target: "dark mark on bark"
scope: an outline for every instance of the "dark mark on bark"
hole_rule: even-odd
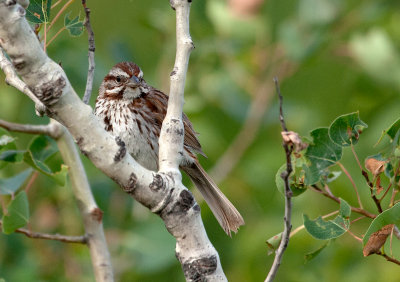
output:
[[[156,173],[154,174],[153,175],[153,180],[151,184],[149,186],[150,189],[154,191],[158,191],[158,190],[166,188],[165,187],[165,183],[163,178],[160,174]]]
[[[115,140],[119,148],[115,156],[114,157],[114,161],[117,162],[121,161],[122,159],[126,154],[126,147],[124,142],[120,137],[116,137]]]
[[[5,2],[6,7],[7,6],[11,6],[16,4],[16,0],[8,0],[6,1]]]
[[[169,213],[186,213],[194,204],[195,203],[194,198],[191,192],[187,190],[184,190],[180,193],[178,201],[175,204],[172,209]]]
[[[92,218],[97,221],[100,222],[102,221],[103,213],[102,209],[96,208],[92,210],[90,214],[91,214]]]
[[[137,178],[136,174],[132,172],[130,175],[128,185],[124,186],[123,189],[126,193],[130,194],[134,194],[133,193],[136,188]]]
[[[214,254],[213,256],[199,259],[189,262],[184,263],[182,266],[186,280],[193,281],[207,281],[206,276],[212,274],[216,271],[217,267],[217,258]]]
[[[33,87],[33,89],[31,89],[36,95],[41,102],[47,106],[51,106],[58,102],[61,96],[66,85],[66,82],[64,78],[61,73],[59,73],[54,76],[58,76],[58,78],[53,78],[49,81],[39,82],[38,86]]]
[[[20,6],[19,8],[18,6],[18,10],[17,10],[20,16],[20,17],[24,17],[26,14],[26,12],[24,8]]]
[[[182,129],[176,129],[176,133],[181,136],[183,136],[184,132],[184,130]]]
[[[82,137],[78,137],[76,140],[76,142],[81,152],[84,156],[88,157],[88,152],[82,148],[84,140],[84,138]]]
[[[197,204],[195,204],[193,208],[194,211],[199,212],[201,211],[199,210],[201,210],[199,205]]]

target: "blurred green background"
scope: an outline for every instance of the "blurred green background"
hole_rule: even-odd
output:
[[[193,123],[208,159],[201,158],[202,163],[219,183],[220,187],[243,215],[246,224],[232,239],[226,236],[205,204],[201,204],[204,223],[209,236],[219,253],[224,271],[230,281],[264,281],[274,256],[268,256],[265,241],[283,230],[283,198],[275,186],[275,173],[284,162],[278,115],[278,106],[272,82],[274,75],[279,77],[284,98],[285,117],[289,129],[306,136],[314,128],[328,125],[339,115],[360,110],[360,118],[369,125],[356,148],[361,159],[379,152],[373,147],[384,129],[399,117],[400,65],[400,1],[366,0],[228,0],[195,0],[191,9],[191,32],[196,48],[191,54],[185,94],[185,111]],[[173,68],[175,51],[175,15],[167,1],[118,0],[114,1],[88,1],[96,43],[96,67],[92,107],[102,78],[115,63],[126,60],[133,61],[140,65],[148,83],[166,92],[169,88],[169,74]],[[104,227],[112,258],[116,281],[185,281],[174,253],[174,239],[167,233],[161,220],[133,200],[82,156],[97,203],[104,212]],[[347,234],[334,241],[315,259],[305,264],[303,256],[325,243],[312,238],[303,230],[293,237],[285,254],[276,281],[399,281],[399,267],[377,256],[362,258],[362,244]],[[8,281],[94,281],[88,250],[85,246],[29,239],[20,234],[0,235],[0,277]],[[34,231],[79,235],[83,230],[76,204],[68,184],[62,188],[41,174],[28,193],[31,216],[29,227]],[[55,61],[61,63],[77,93],[84,94],[87,70],[87,33],[74,39],[65,30],[48,48],[48,54]],[[32,102],[12,88],[0,82],[0,119],[23,123],[46,124],[48,119],[35,116]],[[302,213],[314,218],[338,209],[337,204],[310,190],[293,200],[293,228],[302,225]],[[343,163],[355,179],[367,210],[377,213],[351,152],[345,150]],[[348,179],[343,175],[330,187],[336,195],[345,198],[352,206],[358,203]],[[0,177],[9,177],[27,167],[22,164],[0,169]],[[364,219],[351,226],[353,233],[361,237],[371,221]],[[25,149],[32,137],[22,134],[12,134],[17,137],[19,148]],[[69,8],[73,16],[84,15],[80,1],[76,0]],[[62,27],[62,18],[50,32],[50,37]],[[400,246],[394,241],[394,252],[399,258]],[[60,156],[56,155],[52,161],[60,164]],[[5,80],[1,72],[0,81]]]

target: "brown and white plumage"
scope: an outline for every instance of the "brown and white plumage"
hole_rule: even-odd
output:
[[[123,62],[114,66],[105,77],[100,87],[99,95],[96,101],[95,114],[103,122],[105,129],[115,136],[119,136],[124,142],[129,153],[143,166],[154,171],[158,171],[158,141],[162,124],[167,110],[168,96],[162,92],[148,85],[143,79],[143,72],[136,64],[129,62]],[[236,232],[239,227],[245,223],[242,216],[220,190],[200,165],[195,154],[198,153],[204,155],[192,125],[187,116],[183,113],[184,135],[184,154],[180,166],[188,175],[199,190],[225,232],[230,235],[230,231]]]

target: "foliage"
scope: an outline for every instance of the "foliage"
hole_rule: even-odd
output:
[[[249,112],[256,113],[259,107],[249,108],[259,91],[266,94],[255,103],[260,107],[265,99],[269,110],[263,115],[255,138],[234,169],[219,185],[245,218],[246,224],[231,240],[222,232],[206,205],[201,205],[204,222],[210,238],[219,252],[224,270],[230,281],[259,281],[265,279],[266,266],[271,264],[273,257],[267,255],[266,239],[281,231],[283,198],[274,187],[276,173],[284,161],[276,103],[272,98],[273,89],[267,87],[275,74],[280,78],[288,129],[304,134],[322,126],[328,126],[311,136],[329,138],[329,126],[339,115],[358,112],[369,129],[361,134],[354,147],[360,159],[380,153],[384,160],[389,160],[380,176],[382,187],[387,188],[398,167],[395,161],[398,152],[399,66],[400,21],[397,1],[350,1],[338,0],[266,1],[244,15],[233,12],[234,1],[193,1],[191,12],[191,32],[196,48],[191,55],[185,92],[185,111],[193,123],[208,159],[199,158],[208,172],[233,141],[243,125]],[[167,1],[134,1],[89,1],[96,40],[96,67],[93,103],[102,78],[116,62],[128,60],[140,64],[148,83],[167,92],[175,51],[175,19]],[[100,207],[104,212],[104,225],[118,281],[183,281],[182,271],[173,253],[174,243],[157,218],[139,206],[83,157],[93,192]],[[291,239],[276,281],[397,281],[398,267],[377,256],[362,257],[363,244],[357,242],[348,232],[333,241],[303,266],[304,256],[315,252],[328,241],[318,242],[303,229]],[[90,259],[86,246],[73,246],[55,242],[32,241],[19,234],[0,235],[0,277],[8,281],[93,281]],[[335,163],[337,158],[354,179],[365,209],[378,215],[370,190],[351,152],[351,146],[341,147],[331,145],[336,151],[318,166],[311,161],[318,152],[313,139],[301,158],[292,157],[296,167],[296,180],[303,193],[294,198],[293,228],[303,225],[303,213],[313,219],[339,209],[339,204],[309,189],[310,182],[321,186],[327,182],[331,191],[355,208],[357,201],[348,178]],[[73,235],[82,234],[82,225],[69,189],[68,180],[63,188],[51,178],[40,171],[27,192],[30,213],[29,226],[35,231]],[[84,93],[87,72],[87,36],[72,38],[64,30],[47,47],[48,55],[62,65],[77,93]],[[34,169],[25,180],[19,179],[10,191],[15,197],[22,192],[37,170],[25,162],[24,155],[29,149],[33,137],[16,133],[0,135],[0,179],[5,180],[16,177],[28,169]],[[2,82],[0,86],[0,119],[24,123],[46,124],[48,119],[35,117],[32,103]],[[47,43],[64,27],[64,14],[71,13],[69,19],[75,19],[82,11],[80,0],[76,1],[48,28],[66,1],[51,9],[46,26]],[[350,224],[351,232],[360,237],[366,233],[373,219],[361,219]],[[144,248],[149,244],[146,237],[170,247],[152,266],[152,258],[157,257],[157,248]],[[62,162],[57,152],[43,162],[54,173],[60,170]],[[381,203],[384,209],[389,209],[394,183]],[[45,23],[32,24],[43,43]],[[12,195],[0,195],[5,208],[9,207]],[[393,239],[393,253],[397,256],[400,250],[397,240]],[[377,194],[377,183],[369,172],[373,192]],[[382,141],[373,148],[383,128]],[[353,210],[350,222],[359,216]],[[138,266],[143,258],[144,271]],[[352,143],[355,139],[357,128],[352,134]],[[375,196],[383,197],[384,190]],[[245,135],[251,136],[251,129]]]

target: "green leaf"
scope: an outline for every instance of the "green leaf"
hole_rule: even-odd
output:
[[[301,170],[300,169],[295,167],[295,172],[291,172],[293,173],[289,176],[289,185],[294,197],[298,196],[306,191],[307,189],[302,180],[301,181],[302,178],[297,171]],[[279,192],[283,195],[285,195],[285,188],[284,181],[281,176],[282,172],[286,170],[286,164],[283,164],[278,170],[275,177],[276,186],[277,186]]]
[[[393,140],[395,137],[400,128],[400,118],[396,120],[389,128],[385,130],[385,133]]]
[[[64,20],[64,24],[65,28],[67,28],[71,36],[80,36],[83,32],[83,21],[79,21],[79,15],[72,19],[69,18],[70,12],[66,14]]]
[[[368,229],[363,238],[363,244],[365,245],[368,241],[368,240],[372,233],[373,233],[381,229],[385,226],[390,224],[394,224],[399,225],[400,223],[400,203],[396,203],[392,208],[386,210],[377,216],[372,222]]]
[[[52,0],[30,0],[30,4],[27,9],[26,12],[26,19],[31,22],[40,24],[41,23],[46,23],[50,22],[50,18],[51,4]]]
[[[346,146],[350,146],[351,144],[355,145],[358,141],[360,133],[366,128],[367,128],[367,124],[362,121],[359,117],[359,113],[357,112],[348,114],[337,117],[329,128],[329,135],[333,142],[338,145],[343,147]]]
[[[61,186],[65,186],[66,177],[68,170],[68,166],[62,165],[59,171],[53,171],[43,162],[59,150],[54,140],[47,136],[40,135],[34,138],[29,146],[29,150],[25,152],[23,156],[24,162],[31,166],[31,167],[54,180],[58,184]]]
[[[308,262],[313,259],[321,253],[323,249],[324,249],[329,245],[330,241],[329,239],[328,241],[321,246],[317,249],[309,253],[305,254],[305,259],[304,263],[306,264]]]
[[[29,168],[18,174],[12,177],[4,179],[0,179],[0,195],[7,195],[15,193],[22,185],[26,180],[28,178],[32,171],[33,170]]]
[[[15,141],[16,140],[12,137],[8,135],[4,135],[0,136],[0,149],[1,149],[6,145],[10,143]]]
[[[21,162],[23,159],[24,153],[27,151],[13,150],[6,150],[8,151],[0,152],[0,161],[8,162],[17,163]]]
[[[270,255],[274,253],[277,249],[278,248],[282,238],[282,232],[270,238],[266,241],[266,243],[268,247],[267,255]]]
[[[349,218],[351,214],[351,209],[347,202],[340,198],[340,206],[339,215],[333,220],[326,221],[319,217],[315,220],[310,220],[307,215],[304,214],[303,217],[305,229],[315,238],[324,240],[336,238],[342,235],[349,229],[350,225]]]
[[[349,204],[343,199],[340,198],[340,206],[339,215],[344,218],[347,219],[349,219],[351,214],[351,208]]]
[[[17,195],[11,202],[7,208],[7,214],[3,215],[2,221],[3,223],[3,233],[8,234],[13,233],[17,229],[21,227],[25,226],[29,219],[29,205],[26,193],[23,191],[17,194]]]
[[[32,140],[29,147],[29,150],[32,154],[32,156],[35,160],[44,161],[58,151],[58,148],[56,142],[51,138],[47,136],[43,135],[39,135]]]
[[[15,147],[15,138],[12,137],[10,133],[6,130],[2,128],[0,128],[0,150],[4,149],[5,147],[9,149],[11,144],[14,149]]]
[[[328,134],[328,128],[317,128],[310,133],[314,141],[308,147],[305,155],[311,163],[311,165],[304,168],[305,172],[305,181],[306,185],[310,185],[314,184],[319,181],[320,177],[324,173],[324,169],[334,164],[341,159],[342,155],[342,148],[331,140]]]
[[[341,226],[336,222],[331,220],[329,221],[324,221],[321,216],[314,220],[310,220],[308,216],[304,214],[303,217],[304,225],[306,229],[314,238],[324,240],[335,238],[336,238],[342,235],[346,232],[346,229]]]

